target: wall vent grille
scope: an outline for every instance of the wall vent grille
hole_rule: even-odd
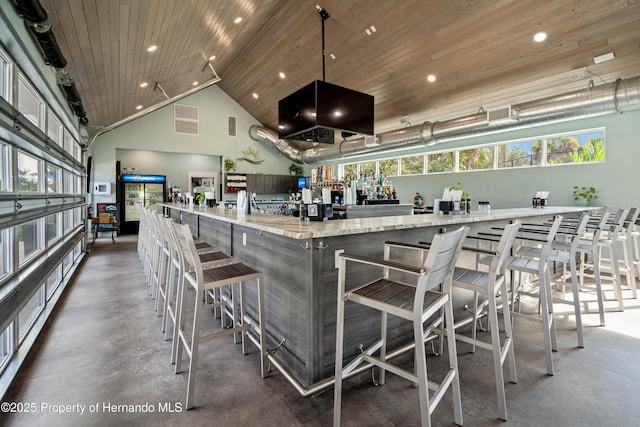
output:
[[[227,135],[232,137],[236,137],[237,135],[237,118],[238,117],[229,115],[227,118],[228,127],[228,131]]]
[[[514,113],[515,113],[511,108],[511,106],[506,106],[487,111],[487,120],[489,125],[494,125],[499,124],[516,121],[517,119]]]
[[[375,135],[371,135],[369,136],[365,136],[364,139],[364,143],[365,147],[373,147],[381,145]]]
[[[174,133],[178,134],[199,135],[199,107],[176,104],[174,106]]]

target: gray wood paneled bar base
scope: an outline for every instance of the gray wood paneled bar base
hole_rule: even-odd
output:
[[[387,240],[410,242],[427,241],[442,229],[452,229],[461,224],[471,227],[470,234],[517,219],[530,222],[557,215],[568,215],[598,209],[587,207],[559,207],[499,209],[462,215],[415,215],[337,220],[324,222],[309,222],[292,217],[258,213],[240,216],[235,210],[220,207],[210,208],[164,203],[165,213],[181,223],[189,224],[194,235],[230,254],[235,258],[263,272],[264,278],[266,323],[268,348],[275,348],[284,340],[283,344],[269,356],[273,363],[292,383],[302,395],[312,394],[332,384],[334,363],[337,271],[336,266],[336,250],[378,257],[383,257],[383,243]],[[358,344],[363,343],[365,347],[379,335],[379,318],[365,308],[346,307],[345,361],[356,355]],[[411,326],[389,318],[389,349],[399,346],[411,339]],[[360,282],[379,273],[365,269],[349,268],[347,282],[357,277]],[[357,331],[358,343],[353,340]],[[249,312],[253,309],[249,301]]]

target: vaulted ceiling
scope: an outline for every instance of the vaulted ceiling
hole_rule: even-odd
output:
[[[325,81],[374,95],[376,132],[426,120],[439,120],[474,113],[479,110],[526,101],[586,87],[591,79],[595,85],[640,75],[640,0],[321,0],[320,6],[331,15],[325,23]],[[56,37],[67,62],[67,72],[75,79],[91,128],[106,126],[136,114],[136,107],[148,108],[169,98],[177,96],[211,80],[216,72],[220,77],[219,86],[262,124],[276,130],[278,101],[313,80],[323,79],[321,19],[314,0],[39,0],[48,13]],[[615,59],[597,64],[593,58],[613,51]],[[540,30],[549,34],[545,42],[535,43],[532,36]],[[146,52],[150,45],[157,45],[157,51]],[[429,74],[436,76],[436,82],[426,81]]]

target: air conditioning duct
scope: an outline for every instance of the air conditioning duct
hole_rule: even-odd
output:
[[[335,145],[320,145],[305,149],[297,147],[295,142],[278,138],[278,133],[265,127],[253,126],[249,133],[252,139],[273,144],[280,152],[293,162],[308,164],[332,161],[332,160],[399,149],[432,145],[467,136],[477,135],[531,125],[540,124],[640,109],[640,76],[598,86],[590,86],[584,89],[515,105],[511,105],[511,114],[517,115],[517,120],[490,126],[486,111],[441,122],[425,122],[421,124],[382,133],[375,135],[380,145],[372,146],[367,144],[364,137],[349,139]]]
[[[487,121],[489,126],[493,126],[506,123],[511,123],[517,121],[517,117],[515,113],[510,106],[500,107],[501,108],[492,109],[487,111]]]
[[[368,135],[364,137],[364,144],[366,147],[370,147],[379,146],[380,144],[375,135]]]

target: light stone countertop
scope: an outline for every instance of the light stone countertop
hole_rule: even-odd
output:
[[[540,209],[528,208],[493,209],[488,213],[475,211],[469,214],[457,215],[442,215],[426,214],[334,220],[324,222],[316,221],[303,221],[296,217],[259,213],[253,213],[248,215],[238,214],[236,210],[220,207],[211,208],[171,203],[160,203],[159,205],[213,219],[240,225],[294,239],[309,239],[401,229],[443,226],[495,220],[504,220],[536,216],[564,214],[603,209],[598,207],[557,206],[548,206]]]

